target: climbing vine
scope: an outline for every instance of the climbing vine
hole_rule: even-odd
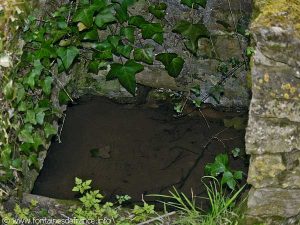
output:
[[[137,0],[80,0],[62,6],[45,18],[40,18],[30,15],[21,28],[23,32],[24,45],[20,60],[3,79],[1,95],[1,109],[4,113],[0,117],[1,124],[0,147],[0,199],[4,191],[3,187],[8,183],[17,186],[27,171],[35,170],[39,171],[43,151],[48,148],[50,139],[59,132],[59,127],[55,121],[63,115],[63,110],[62,106],[73,99],[65,87],[68,83],[68,78],[76,68],[76,64],[83,64],[90,73],[98,74],[99,71],[104,71],[106,75],[106,80],[118,80],[123,87],[134,96],[136,92],[136,74],[142,72],[146,66],[154,66],[158,64],[165,68],[169,76],[176,78],[182,73],[185,62],[181,56],[174,52],[169,52],[164,45],[166,25],[168,22],[165,18],[168,5],[164,3],[149,4],[147,8],[147,16],[132,13],[130,9],[135,4]],[[204,97],[201,92],[200,86],[193,87],[184,100],[181,95],[179,100],[174,109],[181,114],[187,100],[191,101],[197,110],[210,95],[218,101],[222,92],[222,83],[243,64],[234,58],[226,62],[220,62],[218,70],[222,75],[222,79]],[[180,20],[171,28],[172,32],[180,36],[187,51],[196,57],[198,48],[198,41],[202,38],[211,39],[211,34],[203,23],[190,20]],[[232,174],[230,170],[218,171],[223,174],[223,183],[235,188],[235,180],[241,179],[240,174],[236,173]],[[205,8],[207,0],[181,0],[181,4],[185,5],[193,10],[201,7]],[[212,172],[216,163],[209,165],[211,175],[217,176],[218,174]],[[252,51],[248,49],[246,54],[250,55]],[[54,101],[59,97],[59,102]]]
[[[170,76],[179,77],[184,65],[184,59],[176,53],[165,50],[159,53],[157,45],[164,49],[164,18],[166,14],[167,5],[163,3],[148,5],[149,18],[139,15],[133,15],[129,9],[137,1],[133,0],[81,0],[76,3],[72,2],[59,8],[48,17],[41,19],[31,15],[27,19],[23,28],[24,50],[19,64],[13,68],[10,74],[6,78],[2,92],[4,98],[6,102],[4,109],[8,114],[8,119],[2,132],[5,139],[1,141],[1,161],[0,166],[1,182],[9,181],[13,183],[19,179],[23,172],[33,169],[40,170],[39,159],[42,149],[48,148],[49,139],[58,133],[58,126],[54,119],[62,116],[62,108],[52,100],[57,86],[60,90],[58,94],[61,104],[65,104],[67,99],[72,99],[64,87],[65,85],[59,80],[63,76],[68,76],[76,63],[84,63],[90,73],[97,73],[101,70],[107,71],[106,80],[117,79],[128,92],[135,96],[136,86],[135,75],[144,70],[145,65],[152,65],[156,62],[162,64]],[[198,47],[198,39],[209,37],[209,32],[203,24],[199,23],[195,24],[188,21],[178,21],[172,31],[180,35],[184,40],[187,50],[194,54]],[[200,0],[183,1],[180,2],[190,7],[205,7],[206,1]]]

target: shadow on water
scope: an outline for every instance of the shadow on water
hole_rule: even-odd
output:
[[[165,106],[154,109],[140,106],[116,104],[103,97],[85,97],[80,100],[78,105],[68,108],[67,115],[61,136],[62,143],[53,142],[50,148],[42,170],[35,184],[33,193],[49,197],[65,199],[72,199],[76,196],[71,190],[74,185],[74,178],[93,179],[93,187],[98,188],[109,198],[113,196],[126,194],[132,197],[133,202],[140,201],[143,194],[167,193],[174,185],[189,196],[191,188],[195,194],[202,193],[204,188],[201,182],[201,178],[204,174],[204,167],[207,163],[212,162],[217,154],[226,152],[230,153],[232,149],[237,147],[244,150],[244,138],[245,132],[224,127],[222,119],[207,119],[211,128],[208,128],[204,119],[200,117],[184,117],[180,119],[174,119],[172,110]],[[230,160],[232,168],[246,170],[246,166],[243,160]],[[218,138],[212,139],[216,133]]]

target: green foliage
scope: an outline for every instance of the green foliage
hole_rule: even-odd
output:
[[[204,24],[200,23],[194,24],[184,20],[182,20],[177,23],[173,30],[173,32],[180,34],[187,40],[185,43],[186,47],[193,53],[196,54],[196,52],[198,48],[198,40],[201,38],[209,38],[210,36],[210,34]]]
[[[108,81],[116,78],[118,78],[120,82],[131,94],[135,95],[136,84],[135,77],[136,73],[140,72],[144,69],[143,65],[139,64],[132,60],[128,60],[123,66],[123,64],[119,64],[117,63],[111,64],[111,69],[106,77]]]
[[[207,174],[214,177],[222,176],[221,183],[222,185],[226,184],[230,189],[234,190],[237,184],[237,181],[242,179],[243,175],[242,171],[233,171],[233,170],[229,168],[229,164],[228,155],[226,154],[220,154],[215,157],[215,161],[212,163],[210,163],[205,166],[205,170],[206,174]]]
[[[177,77],[180,73],[182,70],[184,64],[184,60],[175,53],[161,53],[157,55],[156,58],[158,61],[162,62],[168,72],[170,76],[175,77]]]
[[[181,4],[187,5],[188,7],[193,8],[197,8],[198,5],[204,8],[206,7],[207,0],[181,0]]]
[[[110,220],[114,220],[116,224],[122,225],[129,224],[136,224],[145,221],[155,214],[154,205],[150,205],[145,202],[142,206],[135,205],[133,209],[128,211],[128,216],[122,216],[121,210],[125,210],[117,206],[111,202],[101,203],[104,197],[99,190],[91,190],[91,180],[83,181],[79,178],[75,178],[75,186],[72,191],[78,192],[82,195],[79,199],[82,205],[73,207],[72,206],[71,211],[76,219],[93,219],[97,220],[102,219],[106,217]],[[116,195],[118,205],[120,205],[127,201],[131,199],[129,195],[121,196]]]
[[[195,196],[192,191],[190,198],[183,193],[178,192],[175,188],[171,191],[169,191],[170,195],[150,195],[152,196],[159,197],[166,200],[161,202],[165,204],[166,208],[177,209],[178,214],[176,217],[176,221],[172,221],[171,225],[172,224],[184,225],[188,224],[193,225],[225,225],[223,224],[231,225],[235,225],[240,224],[236,221],[239,220],[239,215],[236,213],[238,210],[234,208],[238,197],[242,191],[244,187],[240,188],[239,190],[235,191],[228,195],[224,191],[221,184],[219,182],[215,177],[203,177],[201,182],[205,185],[206,191],[207,199],[210,205],[210,209],[207,213],[196,205],[196,200],[201,196]]]
[[[150,5],[148,9],[150,13],[154,15],[156,18],[161,19],[165,17],[166,13],[167,5],[164,3],[160,3],[158,4]]]
[[[64,83],[60,81],[63,73],[70,74],[77,63],[84,64],[89,72],[97,74],[101,70],[109,70],[107,74],[107,80],[116,79],[133,95],[135,95],[136,87],[135,75],[144,69],[144,64],[152,65],[156,61],[155,55],[160,53],[155,51],[157,45],[162,45],[164,41],[164,25],[163,20],[166,14],[167,5],[163,3],[154,4],[148,7],[149,15],[154,18],[149,20],[140,15],[131,15],[127,9],[137,1],[134,0],[82,0],[74,7],[70,7],[70,4],[63,5],[47,17],[40,20],[31,15],[26,20],[23,37],[25,44],[23,53],[20,57],[21,61],[12,71],[8,79],[3,81],[2,94],[8,103],[4,117],[1,117],[1,151],[0,172],[5,180],[12,179],[14,175],[19,177],[19,173],[13,173],[10,164],[17,171],[21,171],[21,164],[23,160],[22,170],[27,170],[33,168],[39,168],[38,157],[39,153],[47,144],[52,136],[57,134],[58,128],[53,121],[62,115],[59,107],[51,102],[51,95],[58,96],[60,105],[66,104],[72,99]],[[179,76],[185,61],[180,57],[171,53],[164,53],[156,58],[164,64],[169,74],[174,77]],[[58,93],[53,93],[54,87],[61,89]],[[107,33],[107,37],[100,36],[101,31]],[[150,40],[151,44],[144,45],[146,39]]]

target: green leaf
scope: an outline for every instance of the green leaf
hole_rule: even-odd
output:
[[[34,140],[33,146],[34,150],[35,150],[37,151],[40,146],[44,146],[45,145],[45,141],[43,137],[38,133],[34,133],[33,136],[33,142]]]
[[[56,127],[53,125],[49,123],[45,123],[44,127],[44,131],[47,139],[49,137],[52,135],[58,134],[57,133],[57,127]]]
[[[41,125],[44,123],[45,112],[43,112],[47,110],[47,108],[37,108],[36,110],[35,108],[36,118],[36,122]]]
[[[124,65],[122,64],[115,63],[111,64],[111,68],[106,78],[108,80],[110,80],[118,78],[123,87],[127,90],[133,95],[135,95],[136,85],[135,75],[143,70],[144,68],[142,65],[137,63],[133,60],[128,60]]]
[[[226,171],[226,173],[225,171],[222,177],[221,184],[224,185],[222,184],[227,184],[230,189],[234,190],[235,186],[236,186],[236,182],[234,178],[232,173],[230,171]]]
[[[24,120],[26,123],[30,123],[34,125],[38,124],[37,123],[35,116],[35,111],[31,110],[29,110],[26,112],[26,116]]]
[[[78,10],[75,14],[74,19],[73,17],[73,22],[81,22],[87,27],[91,27],[93,23],[93,17],[96,10],[96,8],[92,5],[88,7],[83,7]]]
[[[180,73],[182,70],[184,64],[184,60],[175,53],[161,53],[157,55],[156,58],[158,61],[162,62],[170,76],[175,77],[177,77]]]
[[[238,180],[242,180],[243,176],[243,172],[241,171],[235,171],[233,177],[234,175],[234,179]]]
[[[13,80],[10,80],[4,87],[3,91],[4,97],[5,95],[6,99],[10,99],[9,100],[13,99],[14,95],[14,91]]]
[[[51,94],[53,79],[51,76],[47,76],[41,83],[42,88],[43,92],[47,95],[50,95]]]
[[[113,59],[113,55],[111,51],[112,50],[105,50],[103,51],[97,52],[94,54],[93,55],[93,59],[107,60],[111,60]]]
[[[123,56],[129,59],[132,51],[133,49],[134,48],[130,45],[119,45],[116,50],[118,51],[116,52]]]
[[[95,24],[100,28],[102,28],[109,23],[116,21],[116,17],[115,17],[113,8],[109,7],[107,7],[99,12],[97,16],[95,18]]]
[[[18,104],[21,100],[25,99],[24,98],[26,93],[24,88],[22,84],[18,84],[18,86],[16,92],[16,98]]]
[[[58,31],[53,31],[51,35],[52,35],[52,43],[55,43],[63,38],[68,32],[68,30],[56,30]]]
[[[137,61],[143,62],[148,64],[152,65],[154,60],[154,55],[153,51],[154,49],[153,47],[150,47],[142,49],[139,48],[135,49],[133,55],[134,55],[134,59]]]
[[[116,13],[116,17],[120,23],[123,23],[129,19],[128,9],[127,8],[127,4],[123,2],[125,2],[124,0],[121,4],[121,5],[116,4],[114,8],[115,8]]]
[[[134,36],[135,28],[131,26],[127,26],[129,27],[122,27],[120,31],[120,35],[124,37],[129,41],[132,43],[134,43],[135,39],[135,34]]]
[[[141,28],[142,35],[144,39],[152,39],[159,43],[162,41],[160,41],[164,31],[162,25],[159,23],[145,23],[147,24],[143,24],[140,26]],[[158,34],[160,35],[159,37],[157,36]]]
[[[98,33],[96,29],[86,32],[83,38],[84,41],[97,41],[98,39]]]
[[[115,48],[117,48],[117,46],[118,46],[121,39],[121,37],[117,35],[109,35],[107,38],[109,42],[111,45],[112,46]]]
[[[188,39],[189,41],[186,45],[188,48],[189,49],[194,53],[197,51],[198,47],[198,40],[201,38],[209,38],[210,36],[210,34],[204,24],[199,24],[201,23],[195,24],[193,24],[187,21],[183,20],[177,23],[173,30],[173,32],[181,34],[184,38]]]
[[[128,24],[131,25],[135,26],[139,28],[141,28],[142,25],[148,23],[143,16],[137,15],[139,16],[131,16],[128,21]]]
[[[188,7],[193,8],[197,8],[198,4],[199,5],[204,8],[206,7],[207,0],[181,0],[181,4],[187,5]]]
[[[31,155],[27,158],[28,164],[29,166],[33,166],[32,165],[37,168],[39,168],[38,158],[36,153],[34,153],[30,154]]]
[[[91,61],[88,66],[88,72],[91,73],[98,74],[99,69],[101,69],[103,67],[107,66],[107,63],[105,62],[103,62],[96,60],[92,61]]]
[[[228,155],[226,154],[218,154],[215,159],[216,162],[219,162],[226,166],[228,166],[229,160],[228,159]]]
[[[220,174],[226,171],[226,168],[224,164],[219,162],[214,161],[216,162],[212,163],[210,163],[205,166],[205,172],[210,175],[216,177]]]
[[[241,151],[240,148],[234,148],[232,151],[233,157],[235,157],[235,158],[239,156]]]
[[[155,16],[156,18],[161,19],[165,17],[166,13],[167,5],[164,3],[158,3],[160,4],[155,4],[148,7],[149,12]]]
[[[33,128],[31,124],[25,124],[25,125],[18,135],[19,140],[22,142],[30,143],[34,143],[33,137],[32,136],[32,132]]]
[[[57,50],[57,54],[60,58],[61,59],[65,70],[68,70],[71,65],[76,57],[79,53],[79,51],[76,47],[72,46],[71,47],[65,48],[61,47]]]

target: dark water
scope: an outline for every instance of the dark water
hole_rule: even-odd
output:
[[[123,194],[129,194],[135,202],[141,200],[142,194],[165,193],[174,186],[189,194],[192,187],[195,194],[203,192],[201,178],[204,174],[204,166],[209,162],[213,162],[215,156],[219,153],[230,152],[234,147],[244,148],[244,131],[225,128],[221,120],[209,120],[210,129],[206,124],[204,119],[200,117],[186,117],[179,119],[172,118],[172,112],[165,107],[154,109],[129,105],[116,104],[102,97],[94,97],[81,100],[79,104],[68,109],[61,138],[62,143],[54,142],[50,148],[42,170],[35,184],[33,193],[50,197],[68,199],[74,198],[74,194],[71,190],[74,185],[74,178],[93,179],[93,187],[98,188],[108,197]],[[243,160],[231,160],[231,167],[246,170]],[[219,133],[218,138],[210,141],[211,137]],[[203,145],[208,145],[204,150]],[[198,163],[194,162],[198,159]]]

